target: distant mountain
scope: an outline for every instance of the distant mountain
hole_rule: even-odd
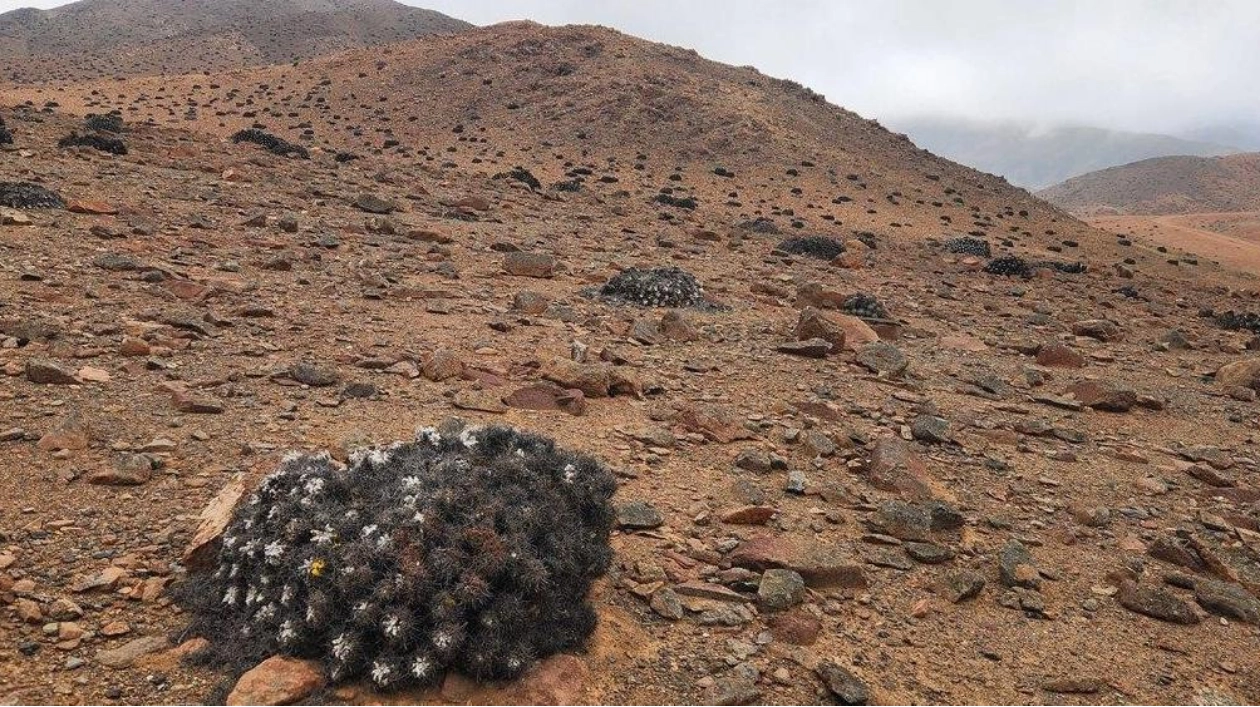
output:
[[[1116,213],[1127,214],[1163,214],[1256,211],[1260,210],[1260,153],[1247,153],[1221,157],[1167,157],[1150,159],[1082,175],[1041,191],[1036,195],[1076,214]]]
[[[436,12],[412,7],[390,0],[85,0],[49,10],[21,9],[0,15],[0,82],[23,84],[51,81],[73,81],[104,77],[190,73],[305,60],[343,50],[406,40],[429,34],[461,31],[473,25]]]
[[[1260,151],[1260,121],[1234,121],[1222,123],[1200,126],[1193,129],[1183,131],[1177,135],[1185,139],[1236,146],[1246,151]]]
[[[1059,127],[1044,129],[1012,122],[986,122],[947,118],[922,117],[882,121],[891,128],[907,134],[917,145],[946,158],[992,173],[1004,176],[1013,184],[1032,189],[1046,187],[1077,175],[1148,158],[1172,155],[1216,156],[1238,153],[1242,150],[1227,145],[1189,140],[1165,135],[1132,133],[1088,127]]]

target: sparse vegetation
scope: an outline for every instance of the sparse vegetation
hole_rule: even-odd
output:
[[[232,142],[237,143],[245,142],[259,145],[271,152],[283,156],[310,159],[309,151],[304,147],[293,144],[274,135],[258,129],[251,128],[239,131],[232,136]]]
[[[704,296],[703,290],[698,281],[693,275],[677,267],[646,269],[630,268],[619,273],[601,288],[600,295],[611,301],[648,307],[686,307],[695,306],[703,302]]]
[[[824,260],[831,260],[845,252],[845,246],[836,239],[820,236],[808,236],[804,237],[786,239],[778,244],[777,250],[786,253]]]
[[[558,449],[551,440],[502,427],[482,429],[452,425],[420,431],[415,441],[358,451],[343,469],[326,455],[291,455],[238,510],[223,537],[217,564],[208,574],[191,576],[179,593],[193,620],[189,632],[212,640],[204,660],[245,668],[276,652],[319,660],[335,682],[363,677],[381,689],[433,684],[450,668],[482,680],[515,678],[542,657],[581,646],[595,627],[596,616],[586,598],[592,582],[606,571],[611,561],[612,496],[617,484],[608,469],[592,458]]]

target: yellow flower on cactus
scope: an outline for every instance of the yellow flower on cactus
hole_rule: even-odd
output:
[[[325,560],[321,559],[315,559],[310,564],[310,576],[317,577],[321,576],[326,566]]]

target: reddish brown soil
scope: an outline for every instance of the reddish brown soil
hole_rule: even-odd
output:
[[[605,459],[620,472],[619,502],[646,500],[665,516],[659,529],[615,534],[616,565],[594,594],[603,624],[583,662],[582,700],[625,703],[717,701],[745,663],[756,671],[753,699],[769,703],[834,702],[813,669],[827,659],[853,670],[880,703],[1207,703],[1260,701],[1256,625],[1207,614],[1187,591],[1163,584],[1171,572],[1210,576],[1151,557],[1150,549],[1182,535],[1200,541],[1218,576],[1255,577],[1260,538],[1260,406],[1245,390],[1228,390],[1211,378],[1219,366],[1250,357],[1248,333],[1220,329],[1198,309],[1260,311],[1253,280],[1142,238],[1129,246],[996,179],[940,160],[795,86],[601,29],[514,24],[291,66],[219,74],[0,91],[0,111],[18,142],[0,161],[0,181],[37,180],[72,200],[103,202],[116,216],[27,210],[32,225],[0,227],[0,435],[0,514],[0,702],[181,703],[207,699],[231,677],[158,651],[116,670],[99,654],[142,636],[175,636],[187,622],[165,594],[135,588],[181,577],[180,557],[205,503],[238,472],[257,479],[283,451],[402,439],[450,415],[528,428]],[[731,568],[734,546],[764,535],[783,543],[817,542],[855,559],[867,588],[813,587],[791,615],[821,628],[816,643],[794,646]],[[834,294],[871,293],[890,310],[909,369],[900,379],[872,375],[849,349],[820,360],[783,355],[811,282]],[[961,512],[964,526],[931,536],[954,556],[940,565],[910,561],[904,544],[870,528],[884,502],[912,499],[873,481],[875,450],[906,437],[920,415],[945,418],[951,443],[905,442],[927,492]],[[629,265],[685,267],[725,309],[686,311],[697,340],[636,343],[630,326],[664,312],[612,305],[583,293]],[[574,349],[619,352],[646,395],[591,399],[586,413],[466,410],[536,381]],[[943,252],[942,239],[974,230],[1001,252],[1088,264],[1083,275],[1043,270],[1027,281],[982,273],[983,261]],[[679,621],[662,618],[643,597],[700,580],[737,589],[753,611],[732,627],[701,623],[724,602],[697,600]],[[133,126],[125,157],[55,146],[86,112],[118,107]],[[1116,601],[1117,587],[1133,579],[1182,603],[1200,623],[1182,626],[1133,612]],[[274,375],[303,360],[379,388],[375,398],[340,400],[337,389],[290,386]],[[1123,413],[1091,410],[1060,399],[1072,384],[1089,378],[1151,398]],[[137,487],[90,484],[87,479],[158,438],[159,471]],[[310,128],[312,160],[287,159],[224,138],[254,121],[295,142]],[[780,238],[801,234],[836,236],[850,251],[836,263],[772,254]],[[373,369],[376,361],[420,365],[439,349],[455,353],[467,374],[440,382]],[[999,575],[999,552],[1016,539],[1030,550],[1038,590],[1007,589]],[[555,256],[558,274],[544,280],[503,273],[504,245]],[[747,449],[777,454],[807,478],[804,494],[787,493],[788,471],[744,471],[734,461]],[[713,442],[687,422],[693,407],[726,411],[746,441]],[[90,433],[87,448],[54,453],[36,442],[76,414]],[[986,580],[978,597],[954,604],[939,587],[947,576],[965,569]],[[47,360],[87,380],[63,386],[30,381],[28,364]],[[1083,359],[1084,368],[1041,367],[1032,352],[1056,341]],[[60,641],[56,600],[75,600],[85,635]],[[351,205],[364,192],[401,205],[386,224]],[[752,505],[774,510],[763,527],[722,522],[729,511]],[[223,408],[219,415],[180,412],[170,386]],[[1074,323],[1104,318],[1119,325],[1107,342],[1073,333]],[[554,303],[543,315],[512,310],[514,296],[530,289]],[[113,589],[74,590],[111,566],[123,571]],[[662,187],[699,202],[693,211],[653,202]],[[497,175],[520,165],[543,182],[538,191]],[[769,218],[781,234],[756,233],[739,224]],[[585,181],[576,194],[551,188],[575,173]],[[124,340],[144,339],[148,356],[125,356]],[[1208,485],[1208,459],[1235,487]],[[1194,348],[1160,345],[1175,328]],[[121,620],[130,632],[108,637],[103,628]]]

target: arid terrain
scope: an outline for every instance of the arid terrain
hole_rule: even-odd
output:
[[[1256,211],[1260,206],[1260,153],[1244,153],[1219,157],[1196,157],[1192,156],[1160,157],[1080,175],[1038,192],[1039,196],[1073,213],[1105,215],[1156,215]]]
[[[12,83],[42,83],[138,75],[198,73],[267,64],[299,62],[338,51],[396,42],[436,33],[458,32],[472,25],[429,10],[410,7],[390,0],[184,0],[85,0],[50,10],[20,9],[0,15],[0,81]]]
[[[600,28],[510,23],[266,67],[147,76],[0,85],[0,115],[14,139],[0,151],[0,183],[32,182],[60,194],[66,208],[0,208],[0,703],[182,703],[224,700],[238,676],[184,661],[187,618],[170,597],[207,503],[237,482],[256,483],[288,450],[329,450],[340,460],[360,444],[404,439],[449,417],[532,430],[608,462],[619,476],[615,563],[593,593],[601,624],[584,653],[548,660],[519,684],[487,690],[452,675],[431,692],[382,695],[352,684],[287,698],[357,703],[1260,703],[1260,318],[1260,281],[1234,263],[1137,227],[1130,237],[1098,229],[999,179],[943,160],[798,85]],[[620,270],[674,266],[693,274],[706,290],[703,305],[673,310],[616,304],[596,294]],[[107,111],[120,111],[126,154],[58,143]],[[786,238],[830,237],[844,252],[821,260],[792,252]],[[291,142],[287,157],[230,137],[250,127]]]

